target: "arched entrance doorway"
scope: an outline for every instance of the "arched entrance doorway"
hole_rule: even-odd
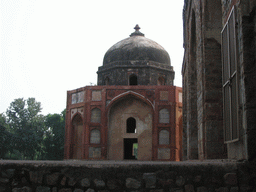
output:
[[[113,160],[133,159],[142,160],[152,160],[152,107],[148,104],[139,98],[135,96],[131,95],[126,95],[114,103],[111,107],[109,111],[108,134],[108,159]]]
[[[73,134],[72,143],[72,159],[82,159],[82,144],[83,126],[83,122],[81,116],[78,114],[73,118],[72,123],[72,130]]]

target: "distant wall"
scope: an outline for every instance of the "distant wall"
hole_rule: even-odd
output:
[[[0,192],[30,192],[34,191],[39,192],[101,192],[124,191],[129,192],[133,191],[154,192],[170,192],[174,191],[179,192],[196,192],[218,191],[220,192],[253,191],[253,186],[255,182],[255,178],[251,177],[255,168],[252,164],[246,163],[239,163],[232,161],[220,161],[190,162],[151,162],[129,161],[0,161]]]

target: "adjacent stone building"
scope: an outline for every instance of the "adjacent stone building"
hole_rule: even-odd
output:
[[[182,70],[183,80],[183,159],[206,159],[227,158],[240,160],[243,159],[253,159],[256,155],[255,151],[256,145],[255,139],[256,133],[256,80],[255,76],[256,70],[255,60],[256,56],[255,48],[256,42],[255,36],[256,26],[256,19],[255,15],[256,5],[256,0],[185,0],[184,7],[184,44],[185,52]]]
[[[127,159],[148,160],[161,160],[178,161],[181,159],[182,117],[182,88],[173,86],[174,74],[173,68],[171,65],[169,55],[162,46],[151,40],[146,38],[139,30],[139,26],[137,25],[134,32],[127,38],[113,45],[106,53],[104,57],[103,64],[98,70],[98,86],[88,86],[67,92],[67,103],[65,147],[65,159],[98,159],[121,160]]]

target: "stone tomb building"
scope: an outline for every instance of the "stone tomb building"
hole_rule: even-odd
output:
[[[184,133],[183,144],[183,159],[220,159],[224,158],[240,160],[256,160],[256,82],[256,54],[255,50],[256,44],[256,0],[184,0],[184,46],[185,52],[182,70],[183,80],[183,127]]]
[[[178,161],[181,159],[182,117],[182,88],[173,86],[174,74],[173,68],[171,65],[169,56],[163,47],[151,40],[146,38],[139,30],[139,26],[137,25],[134,32],[127,38],[113,45],[106,53],[104,57],[103,64],[98,70],[98,81],[97,86],[88,86],[73,90],[67,92],[67,105],[65,143],[65,159],[101,159],[116,160],[133,159],[149,161],[150,160],[161,160]]]

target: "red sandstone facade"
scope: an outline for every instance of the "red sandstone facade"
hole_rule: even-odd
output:
[[[65,152],[65,159],[102,159],[115,160],[134,159],[146,161],[155,160],[179,161],[181,159],[182,117],[182,89],[178,87],[173,86],[174,74],[173,68],[170,61],[169,55],[162,46],[151,40],[144,37],[144,34],[139,31],[139,26],[137,25],[134,32],[127,38],[113,45],[106,53],[103,60],[103,65],[98,68],[98,86],[88,86],[67,92],[67,98]]]
[[[124,100],[137,100],[150,108],[152,115],[152,143],[149,143],[150,147],[150,153],[146,159],[140,159],[143,160],[164,160],[179,161],[181,158],[181,139],[182,135],[181,124],[182,105],[181,101],[182,93],[182,89],[174,86],[87,86],[82,88],[70,91],[68,91],[67,96],[66,132],[65,153],[65,159],[108,159],[109,143],[108,145],[109,125],[109,117],[113,107]],[[169,113],[169,123],[159,123],[159,111],[162,109],[168,109]],[[159,133],[163,130],[169,131],[169,144],[159,144]],[[96,129],[100,131],[100,142],[96,144],[91,143],[91,131]],[[96,108],[100,110],[100,122],[92,122],[92,110]],[[83,92],[82,102],[74,103],[74,98],[72,103],[72,95],[76,94]],[[138,138],[139,136],[134,136],[134,133],[130,133],[132,138]],[[124,160],[124,150],[120,157]],[[81,123],[81,131],[78,126],[75,125]],[[142,150],[141,153],[149,153]],[[139,138],[143,141],[143,138]]]

